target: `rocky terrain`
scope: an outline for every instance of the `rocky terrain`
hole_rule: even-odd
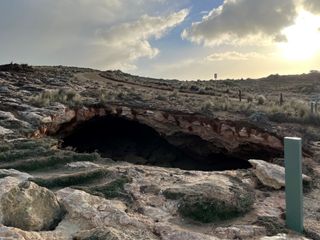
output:
[[[318,99],[320,76],[319,72],[296,76],[282,76],[274,75],[257,80],[193,81],[162,80],[134,76],[117,71],[105,71],[61,66],[51,67],[31,67],[27,65],[9,64],[0,67],[0,239],[53,239],[88,240],[94,239],[121,240],[149,239],[166,240],[246,239],[320,239],[320,116],[316,108],[311,113],[309,101]],[[303,155],[305,222],[305,232],[301,236],[285,227],[285,211],[283,145],[283,136],[298,136],[303,138]]]

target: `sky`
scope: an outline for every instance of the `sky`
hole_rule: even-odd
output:
[[[34,65],[61,65],[87,67],[103,70],[112,70],[119,69],[125,72],[145,76],[185,80],[200,79],[212,79],[215,72],[219,79],[234,78],[255,78],[267,76],[271,74],[294,74],[307,73],[311,70],[320,70],[320,0],[152,0],[0,0],[0,63],[16,62]]]

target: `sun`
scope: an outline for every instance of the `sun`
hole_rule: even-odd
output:
[[[301,61],[310,59],[315,56],[320,49],[320,16],[317,16],[305,11],[301,11],[296,20],[294,25],[291,26],[284,29],[282,32],[287,39],[287,41],[279,44],[281,54],[285,59],[293,61]]]

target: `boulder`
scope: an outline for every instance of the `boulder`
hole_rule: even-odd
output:
[[[245,213],[250,210],[254,201],[254,194],[253,190],[239,180],[237,178],[222,174],[216,174],[211,176],[210,180],[203,181],[196,183],[178,184],[168,188],[163,193],[168,199],[179,200],[179,211],[181,215],[202,222],[211,222],[221,220],[227,220]]]
[[[281,166],[274,164],[272,164],[262,160],[257,160],[251,159],[249,161],[253,167],[254,168],[253,172],[255,175],[263,185],[276,189],[280,189],[285,186],[285,168]],[[306,182],[310,182],[311,178],[305,175],[303,175],[303,181]]]
[[[27,181],[18,184],[2,195],[0,204],[2,213],[2,221],[4,225],[18,228],[29,231],[37,231],[50,230],[54,228],[64,215],[64,211],[61,207],[54,193],[45,188],[39,186],[32,182]]]

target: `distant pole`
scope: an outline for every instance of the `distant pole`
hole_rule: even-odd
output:
[[[280,97],[280,106],[282,106],[284,102],[283,95],[281,92]]]
[[[239,100],[241,103],[242,99],[242,93],[240,89],[238,93],[239,93]]]
[[[311,107],[311,114],[314,114],[314,108],[315,104],[312,100],[310,105]]]
[[[218,74],[216,72],[214,75],[214,79],[217,80],[218,76]]]
[[[301,138],[286,137],[284,140],[285,156],[285,181],[286,203],[286,223],[289,228],[297,232],[302,233],[304,229],[303,224],[303,196],[302,173],[302,143]]]
[[[318,113],[318,101],[316,101],[315,104],[315,113]]]

